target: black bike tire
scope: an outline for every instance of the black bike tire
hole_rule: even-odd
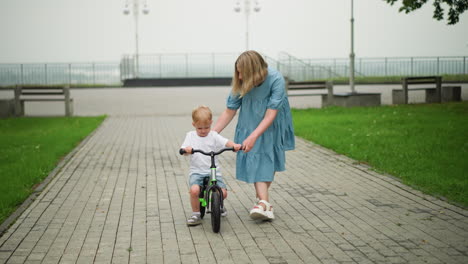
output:
[[[213,232],[217,233],[220,231],[221,219],[221,198],[220,193],[216,190],[215,190],[211,192],[211,200],[210,204],[211,210],[211,216],[212,228]]]

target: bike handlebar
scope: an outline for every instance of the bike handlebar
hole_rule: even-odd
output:
[[[234,151],[236,150],[232,147],[230,148],[226,148],[222,149],[217,152],[212,152],[214,151],[209,152],[205,152],[201,150],[197,149],[192,149],[192,153],[189,154],[192,154],[197,153],[197,152],[202,154],[204,155],[211,156],[211,155],[215,156],[220,154],[224,152],[225,151]],[[186,153],[185,149],[181,148],[179,151],[180,155],[182,155]]]

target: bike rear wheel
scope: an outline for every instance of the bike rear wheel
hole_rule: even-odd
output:
[[[221,221],[221,195],[218,190],[214,190],[211,194],[211,200],[210,204],[211,212],[211,218],[212,228],[213,232],[218,233],[220,229]]]
[[[203,219],[203,218],[205,214],[206,207],[203,206],[201,202],[200,203],[200,215],[202,219]]]

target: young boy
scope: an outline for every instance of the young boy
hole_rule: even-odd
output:
[[[187,133],[181,148],[185,149],[187,155],[192,152],[192,149],[199,149],[205,151],[205,152],[216,151],[226,147],[233,147],[237,152],[242,146],[233,142],[223,137],[216,132],[211,130],[212,120],[212,112],[207,106],[199,106],[192,111],[192,124],[195,128],[195,131],[191,131]],[[189,181],[190,189],[190,200],[193,213],[191,217],[187,220],[187,225],[191,226],[200,224],[202,219],[201,219],[199,199],[200,188],[203,184],[203,179],[210,176],[210,170],[211,160],[209,156],[206,156],[200,153],[196,153],[191,156],[190,165]],[[227,196],[227,190],[218,166],[217,171],[217,184],[222,188],[224,200]],[[224,207],[221,216],[226,216],[227,212]]]

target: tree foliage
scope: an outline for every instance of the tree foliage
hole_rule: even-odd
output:
[[[448,13],[447,21],[449,25],[453,25],[459,22],[459,17],[462,13],[468,9],[468,0],[433,0],[434,12],[433,18],[440,21],[444,19],[444,9],[441,4],[448,6]],[[405,13],[409,13],[420,8],[429,1],[427,0],[402,0],[401,7],[399,8],[399,12],[405,11]],[[396,2],[400,2],[397,0],[383,0],[392,5]]]

